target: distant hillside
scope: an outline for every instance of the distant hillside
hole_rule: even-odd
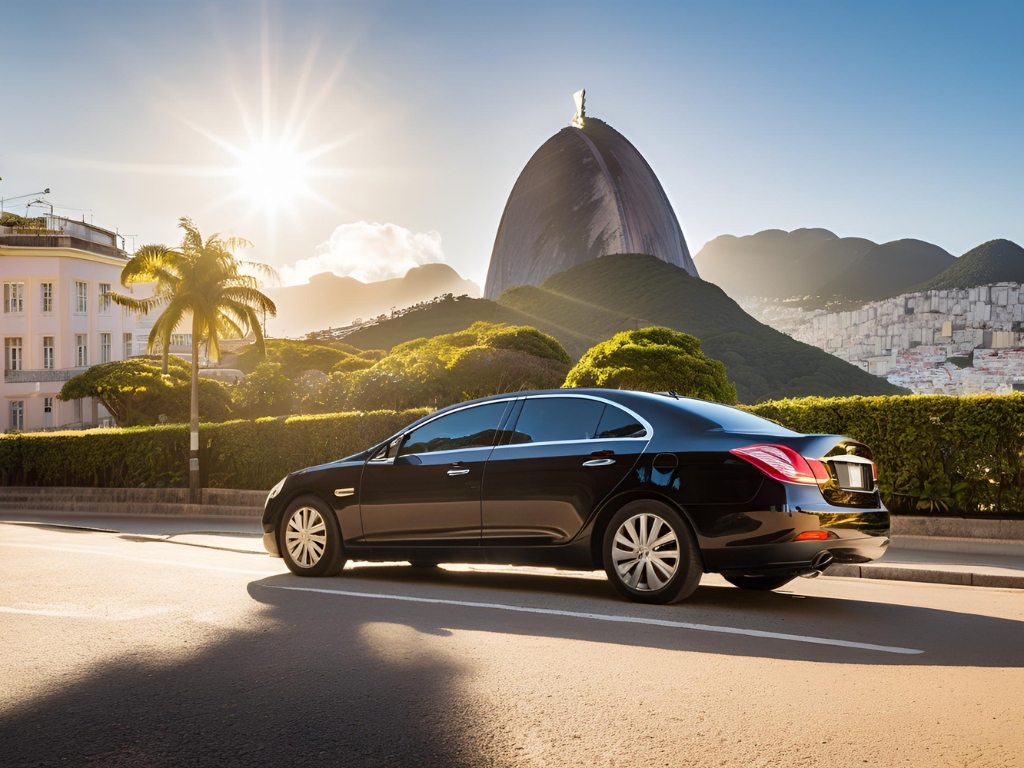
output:
[[[298,337],[315,330],[350,325],[355,318],[366,319],[390,312],[391,308],[405,308],[447,293],[476,296],[480,293],[479,287],[471,281],[462,279],[449,265],[437,263],[412,268],[404,277],[369,283],[365,283],[350,277],[339,277],[331,273],[324,273],[313,276],[308,284],[266,289],[266,293],[277,304],[278,314],[276,318],[268,318],[268,334],[278,337]]]
[[[820,287],[818,293],[821,297],[841,296],[851,300],[863,302],[877,300],[908,291],[912,287],[941,273],[956,261],[954,256],[938,246],[915,239],[903,239],[876,246],[867,252],[860,260],[853,263],[844,271]]]
[[[904,291],[940,273],[954,262],[954,257],[939,247],[919,240],[905,239],[879,245],[865,238],[840,238],[825,229],[799,229],[789,233],[779,230],[769,230],[745,237],[722,236],[708,243],[694,258],[701,277],[718,285],[731,296],[761,296],[778,299],[803,298],[805,306],[821,306],[832,303],[857,305]]]
[[[484,300],[451,301],[433,305],[352,334],[344,340],[360,349],[389,348],[408,339],[461,330],[477,320],[531,325],[557,338],[575,359],[595,343],[606,340],[619,331],[655,325],[664,326],[698,336],[707,355],[724,362],[730,380],[736,383],[740,401],[750,403],[779,397],[896,394],[906,392],[823,351],[797,341],[754,320],[716,286],[688,275],[685,271],[647,255],[615,255],[601,257],[552,276],[538,286],[525,286],[509,289],[495,302]]]
[[[766,230],[753,235],[739,237],[723,235],[706,244],[694,259],[700,275],[703,279],[714,283],[733,296],[757,295],[784,298],[810,293],[835,272],[830,254],[821,250],[826,243],[833,243],[841,239],[826,229],[799,229],[792,232],[777,230]],[[794,270],[796,263],[812,266],[810,273]]]
[[[956,259],[954,263],[938,275],[914,287],[914,291],[926,290],[963,289],[999,282],[1024,283],[1024,248],[1013,242],[1005,239],[995,239],[978,246]]]

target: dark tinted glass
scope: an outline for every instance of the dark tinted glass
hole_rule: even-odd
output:
[[[420,454],[440,451],[493,445],[498,426],[507,403],[503,402],[477,406],[458,411],[438,418],[412,431],[401,449],[399,455]]]
[[[607,405],[602,416],[597,428],[597,438],[642,437],[646,435],[646,430],[634,416],[612,405]]]
[[[682,398],[677,401],[680,408],[709,420],[721,426],[725,431],[768,435],[789,436],[798,434],[775,423],[732,407],[691,398]]]
[[[555,397],[530,399],[525,402],[511,439],[512,444],[540,442],[590,439],[594,437],[604,406],[601,402],[582,398]]]

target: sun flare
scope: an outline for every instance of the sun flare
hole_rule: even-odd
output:
[[[256,141],[249,149],[238,152],[238,174],[239,191],[255,208],[271,213],[293,208],[297,201],[308,198],[313,194],[309,184],[314,172],[307,158],[292,147],[279,142],[267,141]]]

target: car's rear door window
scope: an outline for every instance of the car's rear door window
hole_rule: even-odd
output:
[[[572,397],[540,397],[526,400],[511,437],[510,444],[574,441],[593,439],[597,433],[597,428],[605,406],[602,402],[586,398]]]
[[[611,404],[605,406],[603,414],[597,427],[596,437],[600,439],[625,438],[638,438],[647,436],[647,430],[635,416]]]
[[[404,442],[399,452],[400,456],[479,447],[493,446],[502,415],[508,402],[495,402],[467,408],[441,416],[413,430]]]

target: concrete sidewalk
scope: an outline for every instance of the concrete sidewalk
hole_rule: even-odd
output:
[[[865,565],[833,565],[824,572],[829,576],[894,580],[987,587],[1024,589],[1024,546],[1011,555],[1014,549],[1006,546],[994,547],[995,552],[978,551],[978,547],[972,547],[972,551],[947,551],[917,548],[914,542],[903,543],[897,536],[887,552],[880,560]]]

